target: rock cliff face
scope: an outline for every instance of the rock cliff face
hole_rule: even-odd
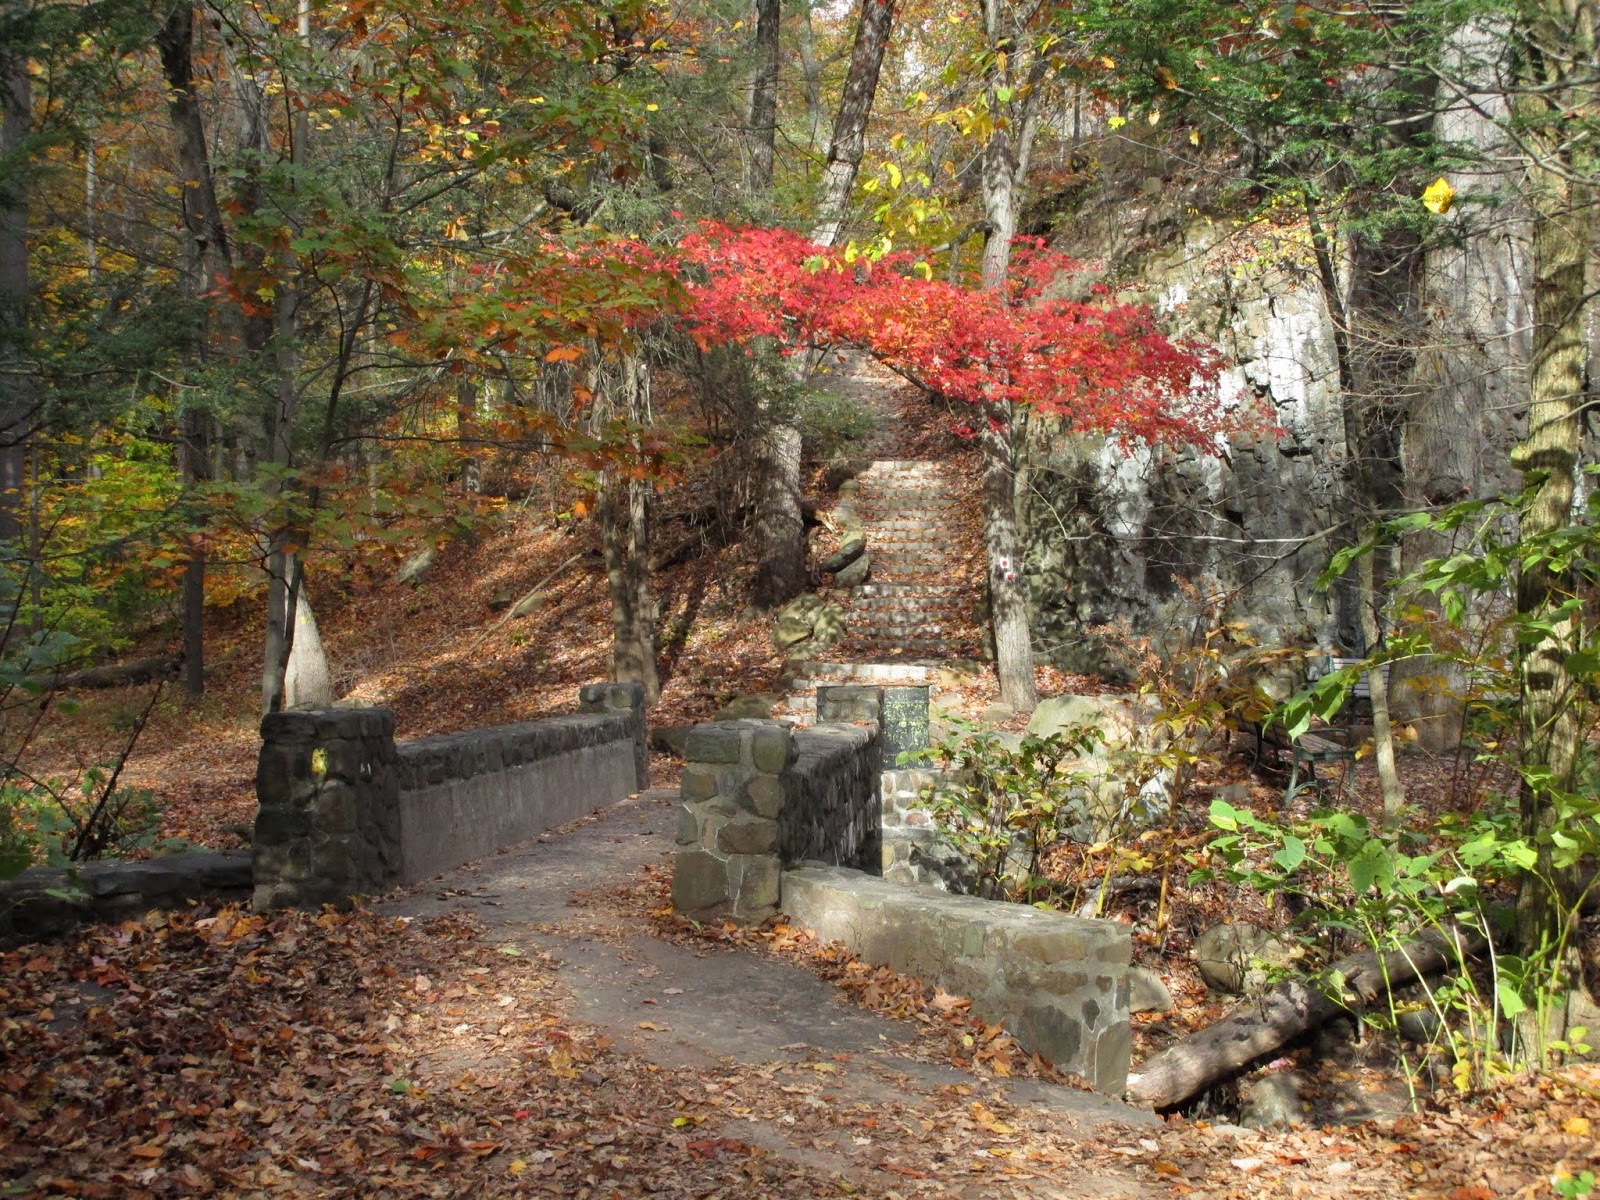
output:
[[[1162,643],[1193,618],[1197,591],[1230,594],[1232,614],[1263,640],[1356,650],[1361,640],[1353,586],[1315,587],[1332,553],[1355,537],[1348,454],[1333,332],[1303,227],[1292,218],[1244,226],[1193,214],[1217,206],[1212,197],[1155,175],[1160,163],[1150,159],[1151,176],[1136,196],[1082,188],[1053,222],[1054,244],[1092,263],[1125,299],[1151,303],[1171,332],[1209,338],[1231,363],[1222,380],[1224,395],[1241,404],[1258,404],[1276,430],[1209,447],[1153,450],[1123,446],[1039,423],[1031,432],[1034,454],[1022,494],[1039,656],[1069,670],[1105,671],[1114,665],[1096,628],[1121,621]],[[1501,490],[1511,482],[1506,456],[1518,433],[1515,397],[1525,355],[1527,246],[1515,215],[1470,201],[1474,186],[1488,193],[1496,180],[1464,184],[1464,203],[1442,224],[1440,245],[1419,252],[1411,290],[1403,378],[1380,399],[1393,413],[1395,447],[1386,466],[1407,506],[1442,503]],[[1084,288],[1093,278],[1074,277],[1064,288]],[[1418,546],[1407,563],[1441,548]]]

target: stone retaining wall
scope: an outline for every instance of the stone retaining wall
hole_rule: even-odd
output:
[[[873,867],[881,856],[880,745],[876,727],[833,725],[797,731],[771,720],[738,720],[694,726],[686,740],[673,893],[675,907],[699,920],[725,916],[754,923],[776,912],[781,871],[787,864],[807,859]]]
[[[648,787],[642,690],[636,683],[585,686],[578,715],[395,743],[393,714],[383,709],[319,709],[269,714],[262,722],[263,743],[257,776],[258,813],[255,829],[255,905],[260,908],[338,903],[423,879],[529,838]]]
[[[828,941],[839,940],[864,959],[924,979],[971,1000],[973,1013],[990,1022],[1002,1021],[1022,1045],[1112,1096],[1124,1091],[1130,1058],[1129,989],[1130,935],[1111,921],[1088,920],[1018,905],[891,883],[875,876],[844,868],[807,866],[783,872],[780,907],[794,923]]]
[[[87,862],[73,869],[35,867],[0,885],[0,941],[28,941],[59,935],[79,923],[126,920],[156,908],[173,908],[199,900],[247,901],[252,892],[252,862],[250,852],[192,851],[145,860]]]

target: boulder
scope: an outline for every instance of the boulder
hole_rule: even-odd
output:
[[[1291,946],[1260,927],[1245,922],[1221,924],[1207,931],[1194,943],[1193,956],[1199,971],[1207,986],[1220,993],[1237,994],[1259,990],[1266,984],[1268,968],[1287,968],[1297,956]]]
[[[840,587],[855,587],[865,582],[869,575],[871,567],[870,555],[862,553],[849,564],[835,574],[834,583]]]
[[[824,648],[837,643],[845,635],[846,627],[842,609],[838,605],[827,602],[814,593],[806,593],[796,598],[779,611],[771,638],[776,649],[786,651],[801,642],[808,642],[811,649]]]
[[[735,696],[715,713],[712,721],[728,721],[750,719],[770,719],[773,708],[782,697],[769,693],[756,693]]]
[[[1133,745],[1141,723],[1133,697],[1122,695],[1089,696],[1068,694],[1041,700],[1030,718],[1027,733],[1045,738],[1077,725],[1096,726],[1104,733],[1106,746],[1111,749],[1123,749]]]
[[[395,577],[397,583],[415,585],[420,584],[425,574],[433,564],[437,556],[437,547],[428,546],[410,555],[402,564]]]
[[[649,738],[651,747],[678,759],[683,759],[690,726],[655,726],[650,729]]]
[[[1155,1012],[1166,1013],[1175,1007],[1173,998],[1162,977],[1151,969],[1137,965],[1129,968],[1129,980],[1130,988],[1129,1011],[1134,1014]]]
[[[1300,1097],[1301,1081],[1294,1072],[1271,1072],[1252,1082],[1243,1089],[1243,1100],[1239,1124],[1249,1129],[1286,1128],[1304,1121],[1305,1111]]]
[[[819,564],[819,570],[828,573],[836,573],[843,570],[862,557],[867,545],[865,535],[859,532],[850,532],[841,537],[839,548],[822,559]]]

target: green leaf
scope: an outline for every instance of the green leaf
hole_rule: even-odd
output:
[[[1292,835],[1285,835],[1284,845],[1272,855],[1272,861],[1278,864],[1286,872],[1293,872],[1307,857],[1306,845],[1303,840]]]
[[[1503,1016],[1509,1020],[1514,1019],[1527,1010],[1527,1006],[1511,981],[1504,978],[1497,980],[1496,995]]]

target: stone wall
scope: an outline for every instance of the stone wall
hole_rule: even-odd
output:
[[[797,731],[771,720],[738,720],[698,725],[687,735],[673,889],[674,906],[697,918],[729,917],[743,921],[758,922],[777,910],[780,874],[786,865],[802,860],[873,865],[880,856],[880,748],[876,727],[832,725]]]
[[[881,736],[876,726],[824,725],[794,733],[795,759],[781,777],[783,803],[779,815],[778,850],[783,863],[818,862],[877,871],[882,859]]]
[[[583,688],[579,715],[395,743],[393,714],[382,709],[321,709],[270,714],[262,722],[263,743],[257,776],[258,813],[255,828],[255,905],[260,908],[335,903],[420,880],[497,851],[643,789],[648,784],[642,689],[636,684],[608,684]]]
[[[923,793],[938,779],[938,772],[925,767],[884,770],[881,783],[883,799],[882,874],[886,881],[899,884],[922,885],[962,893],[972,886],[976,876],[970,860],[952,846],[935,823],[932,813],[923,806]]]
[[[827,941],[839,940],[864,959],[924,979],[971,1000],[973,1013],[992,1023],[1002,1021],[1023,1047],[1084,1078],[1100,1091],[1115,1095],[1124,1091],[1130,1059],[1129,990],[1130,936],[1126,929],[1111,921],[1087,920],[1024,906],[941,893],[927,888],[899,886],[861,872],[835,867],[803,867],[783,873],[781,907],[791,920]]]
[[[0,885],[0,941],[28,941],[59,935],[79,923],[127,920],[153,909],[174,908],[200,900],[248,901],[252,892],[252,861],[250,852],[193,851],[137,861],[94,861],[70,869],[35,867]]]

